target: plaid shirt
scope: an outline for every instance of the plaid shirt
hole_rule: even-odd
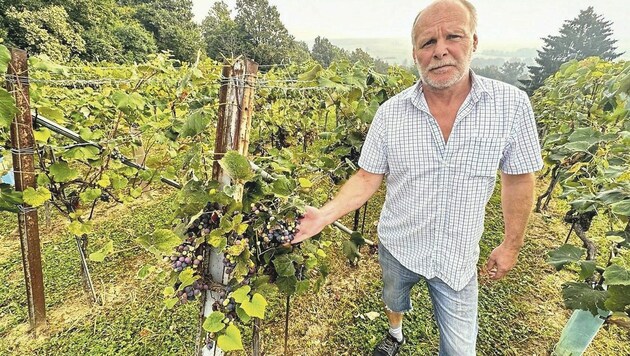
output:
[[[471,70],[472,88],[456,115],[454,126],[446,144],[436,121],[430,113],[420,82],[388,100],[377,111],[362,149],[359,166],[368,172],[386,175],[387,192],[378,227],[379,240],[403,266],[429,279],[437,276],[455,290],[461,290],[474,275],[479,257],[479,243],[484,227],[485,207],[494,189],[498,168],[508,174],[530,173],[541,169],[543,165],[535,122],[529,99],[525,93],[513,86],[475,75]]]

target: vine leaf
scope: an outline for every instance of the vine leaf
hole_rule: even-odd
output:
[[[9,128],[13,120],[16,113],[18,112],[15,101],[12,95],[2,88],[0,88],[0,128]]]
[[[54,121],[58,123],[62,123],[66,120],[64,120],[64,115],[62,111],[56,108],[46,107],[40,107],[37,112],[46,118]]]
[[[255,293],[252,297],[251,301],[247,300],[242,303],[241,307],[249,316],[264,319],[265,309],[268,304],[264,297],[260,293]]]
[[[275,195],[281,197],[288,197],[294,191],[295,187],[295,183],[287,178],[283,176],[275,180],[272,185],[272,190]]]
[[[92,230],[92,222],[90,221],[84,222],[86,223],[80,223],[82,222],[76,220],[71,222],[68,226],[68,230],[72,233],[77,236],[81,236],[85,234],[89,234]]]
[[[109,240],[102,249],[99,250],[90,254],[89,257],[90,261],[103,262],[106,256],[112,253],[114,249],[113,246],[113,241]]]
[[[8,64],[11,60],[11,56],[10,52],[6,46],[2,45],[0,45],[0,73],[6,73],[8,68]]]
[[[143,98],[140,94],[135,92],[130,94],[120,91],[116,91],[111,97],[116,107],[127,114],[136,109],[141,111],[144,107],[145,103]]]
[[[359,259],[361,255],[359,251],[359,247],[365,244],[365,240],[360,232],[355,231],[351,235],[350,239],[343,242],[342,246],[342,250],[344,254],[348,259],[351,264],[356,264]]]
[[[613,264],[607,267],[603,275],[605,279],[607,285],[611,286],[614,285],[619,285],[630,286],[630,270],[627,270],[621,266]]]
[[[22,193],[14,190],[9,184],[4,183],[0,183],[0,211],[8,211],[16,213],[19,211],[17,204],[23,204]]]
[[[614,285],[608,287],[608,298],[605,303],[606,308],[611,311],[624,311],[630,303],[630,285]]]
[[[194,271],[191,268],[187,267],[181,272],[179,274],[178,278],[181,283],[178,290],[183,290],[184,288],[193,284],[195,280],[199,279],[201,277],[198,275],[194,275]]]
[[[232,297],[236,303],[242,304],[244,302],[249,300],[249,296],[248,295],[251,290],[251,286],[246,285],[239,288],[235,291],[232,293]]]
[[[91,202],[101,197],[102,193],[101,189],[95,188],[88,188],[83,192],[79,194],[79,196],[82,202],[87,203]]]
[[[152,234],[139,237],[136,242],[150,252],[161,258],[161,257],[172,253],[174,248],[182,242],[181,238],[169,229],[156,229]]]
[[[288,277],[279,277],[276,281],[279,290],[284,293],[288,295],[291,295],[295,293],[297,289],[297,278],[293,275],[292,275]]]
[[[562,292],[565,303],[566,306],[571,309],[589,310],[593,315],[598,315],[598,309],[605,309],[604,303],[608,296],[607,291],[600,291],[592,289],[588,284],[573,282],[569,282],[562,285]]]
[[[229,325],[226,329],[225,333],[219,336],[217,342],[218,346],[224,351],[243,350],[242,339],[240,330],[234,325]]]
[[[54,180],[61,183],[68,182],[78,177],[78,172],[75,170],[70,168],[66,162],[58,162],[50,165],[50,173]]]
[[[24,202],[29,205],[33,207],[37,207],[42,205],[51,198],[51,192],[47,188],[43,187],[39,187],[36,189],[29,187],[23,191],[23,195],[22,197]]]
[[[592,277],[596,270],[596,262],[594,261],[581,261],[580,264],[580,273],[579,275],[582,280]]]
[[[296,271],[292,261],[287,255],[283,255],[273,259],[273,263],[277,272],[279,276],[285,277],[294,276]]]
[[[570,244],[566,244],[555,250],[548,252],[548,258],[547,262],[554,266],[557,270],[561,270],[564,265],[571,263],[577,262],[581,259],[584,254],[584,250]]]
[[[251,317],[239,306],[237,306],[236,311],[238,317],[241,322],[246,323],[250,321],[251,319]]]
[[[181,137],[187,137],[194,136],[204,131],[210,122],[210,115],[202,110],[196,110],[189,115],[181,131]]]
[[[33,131],[34,139],[39,143],[41,143],[46,144],[50,138],[51,136],[51,132],[49,129],[45,128],[40,128],[38,129]]]
[[[313,186],[313,183],[309,180],[305,178],[299,178],[298,180],[301,187],[305,189],[310,188]]]
[[[626,200],[621,201],[611,205],[613,213],[619,215],[628,216],[626,217],[630,216],[630,199],[626,199]]]
[[[224,156],[219,162],[220,165],[229,176],[234,180],[238,182],[246,182],[250,180],[254,177],[253,171],[247,158],[235,151],[228,151]]]
[[[211,333],[215,333],[225,328],[225,324],[223,323],[223,319],[225,318],[224,314],[218,311],[215,311],[209,315],[205,320],[202,326],[204,330]]]

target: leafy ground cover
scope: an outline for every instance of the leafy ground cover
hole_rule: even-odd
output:
[[[57,223],[63,219],[51,217],[52,224],[47,226],[45,217],[41,217],[42,247],[49,326],[35,338],[28,333],[26,307],[20,251],[14,216],[3,212],[0,218],[0,275],[4,282],[0,286],[0,354],[69,355],[155,355],[171,353],[192,355],[197,326],[197,306],[190,303],[168,311],[163,306],[161,293],[165,285],[156,272],[141,280],[137,273],[145,264],[154,262],[155,257],[138,247],[134,239],[164,223],[172,216],[171,192],[157,192],[130,205],[110,209],[105,217],[95,222],[98,238],[91,242],[90,251],[99,250],[100,240],[113,239],[117,250],[102,263],[92,263],[92,275],[104,305],[92,305],[81,284],[78,256],[73,238]],[[570,314],[563,306],[560,286],[571,275],[557,272],[545,262],[547,251],[562,244],[568,228],[557,219],[562,207],[552,206],[547,215],[536,214],[532,217],[526,246],[522,252],[519,265],[504,281],[494,282],[480,277],[480,330],[477,352],[483,355],[548,355]],[[330,274],[327,283],[320,292],[295,296],[290,300],[288,351],[289,355],[367,355],[379,339],[387,326],[380,302],[380,271],[375,250],[368,247],[362,249],[362,258],[357,266],[349,266],[340,250],[340,242],[347,237],[332,229],[328,232],[338,237],[326,252],[330,258]],[[425,287],[419,286],[413,291],[414,309],[405,320],[404,331],[409,341],[402,350],[402,355],[429,355],[437,352],[438,335]],[[279,294],[270,300],[270,316],[263,324],[262,333],[263,349],[266,355],[284,355],[285,297]],[[586,355],[622,355],[630,353],[630,337],[626,331],[614,325],[605,325],[587,351]],[[482,240],[482,262],[502,237],[502,221],[498,196],[494,195],[487,210],[486,231]],[[382,196],[371,200],[365,232],[369,238],[375,239],[375,225]]]

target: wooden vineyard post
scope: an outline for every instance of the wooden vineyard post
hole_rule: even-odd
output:
[[[34,157],[35,145],[30,104],[27,58],[27,51],[11,48],[11,61],[8,67],[7,90],[14,95],[18,111],[11,125],[12,156],[16,191],[23,191],[30,187],[35,188]],[[37,209],[24,204],[19,207],[18,218],[22,257],[25,278],[30,326],[35,331],[46,324],[45,302],[38,223],[38,216]]]
[[[240,58],[233,64],[225,63],[222,73],[222,83],[219,94],[219,108],[212,178],[224,185],[231,185],[230,178],[223,170],[218,162],[227,151],[236,151],[242,155],[247,156],[253,108],[254,88],[258,68],[258,64],[250,60]],[[203,303],[200,315],[199,332],[196,344],[197,348],[196,355],[212,356],[223,355],[223,351],[218,347],[216,342],[211,350],[205,347],[205,333],[201,327],[204,319],[212,313],[212,306],[219,297],[216,292],[207,291],[202,298]],[[215,283],[228,284],[229,276],[225,271],[222,253],[213,249],[204,252],[204,275],[210,276]],[[253,336],[253,355],[259,355],[258,323],[255,321]],[[242,199],[243,190],[237,193],[236,198]]]

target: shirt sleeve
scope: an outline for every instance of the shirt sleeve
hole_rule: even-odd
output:
[[[507,174],[520,174],[531,173],[542,169],[543,163],[535,118],[533,112],[529,99],[525,93],[521,91],[517,109],[515,115],[515,122],[501,161],[501,170]]]
[[[358,164],[361,168],[368,172],[376,174],[385,174],[389,173],[389,167],[387,157],[386,128],[385,120],[380,107],[377,111],[370,127],[362,148]]]

